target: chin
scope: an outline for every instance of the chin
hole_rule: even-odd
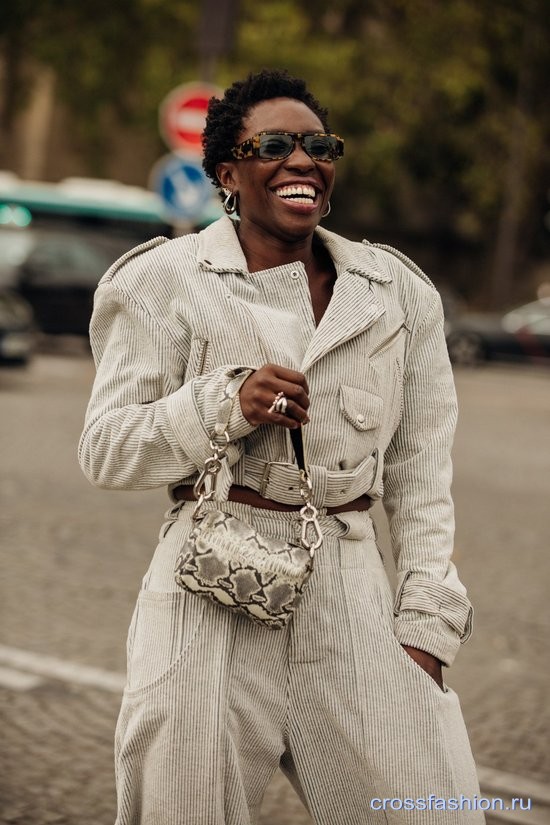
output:
[[[319,224],[319,219],[310,215],[310,216],[297,217],[296,219],[282,222],[277,225],[277,229],[295,240],[304,239],[310,236],[315,230]]]

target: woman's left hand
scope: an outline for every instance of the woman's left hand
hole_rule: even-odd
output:
[[[442,674],[442,665],[441,661],[431,654],[408,645],[401,645],[407,653],[427,674],[433,678],[441,690],[444,690]]]

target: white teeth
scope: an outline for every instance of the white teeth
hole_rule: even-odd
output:
[[[287,199],[291,199],[295,202],[304,203],[312,203],[310,202],[316,198],[316,192],[313,186],[304,185],[302,186],[287,186],[281,187],[275,190],[275,194],[280,197]]]

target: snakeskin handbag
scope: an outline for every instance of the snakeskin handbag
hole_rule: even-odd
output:
[[[281,629],[287,625],[300,601],[313,569],[314,552],[321,546],[323,538],[317,518],[317,510],[311,502],[312,487],[305,465],[301,428],[290,431],[300,471],[300,492],[305,505],[299,510],[302,521],[301,540],[299,544],[262,536],[251,525],[220,509],[211,509],[201,513],[204,502],[214,499],[216,480],[229,441],[226,430],[223,434],[225,440],[222,444],[218,435],[212,437],[210,444],[214,454],[206,460],[204,468],[194,488],[197,503],[193,515],[194,526],[178,557],[175,570],[175,579],[178,585],[193,593],[202,595],[230,610],[242,613],[253,621],[273,629]],[[311,531],[312,541],[307,537]]]

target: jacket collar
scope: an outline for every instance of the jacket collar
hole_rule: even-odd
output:
[[[230,218],[224,216],[199,233],[198,242],[197,261],[200,267],[221,274],[229,272],[244,274],[248,272],[246,260],[235,230],[234,223]],[[391,275],[378,266],[374,252],[364,243],[354,242],[318,226],[316,233],[331,255],[338,272],[345,271],[362,276],[377,283],[387,283],[392,281]]]
[[[223,216],[201,231],[198,236],[197,262],[200,267],[221,274],[229,272],[244,274],[248,272],[246,259],[239,242],[237,234],[232,221],[229,217]]]
[[[387,283],[392,281],[392,275],[380,268],[376,259],[374,251],[363,243],[351,241],[337,234],[318,226],[316,233],[329,252],[337,268],[362,276],[379,283]]]

